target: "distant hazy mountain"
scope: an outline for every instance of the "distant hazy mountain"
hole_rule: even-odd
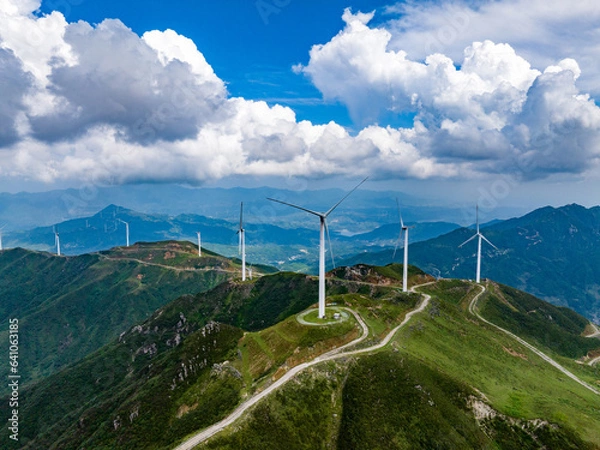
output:
[[[161,214],[172,216],[183,214],[194,214],[235,222],[238,218],[240,201],[244,201],[249,222],[257,224],[276,224],[284,219],[287,227],[302,227],[308,219],[304,212],[269,202],[266,198],[271,197],[305,206],[312,209],[326,211],[346,194],[352,183],[337,189],[313,190],[306,184],[296,183],[285,190],[270,187],[250,188],[193,188],[170,184],[160,185],[137,185],[104,187],[92,185],[84,186],[80,189],[68,189],[37,193],[0,193],[0,226],[6,226],[5,231],[22,230],[51,225],[72,219],[90,216],[112,204],[151,215]],[[396,222],[397,216],[395,197],[399,198],[402,204],[404,217],[407,221],[435,221],[442,220],[465,223],[473,219],[458,205],[440,205],[395,191],[371,191],[366,183],[342,204],[331,217],[332,223],[338,222],[352,233],[365,232],[385,224]],[[495,217],[507,217],[515,215],[515,209],[500,209],[494,211]]]
[[[43,250],[54,251],[54,230],[59,231],[61,242],[61,251],[65,254],[81,254],[108,249],[115,246],[126,245],[126,228],[122,221],[129,223],[131,243],[142,241],[184,240],[188,239],[196,243],[197,237],[196,232],[201,231],[205,243],[236,246],[238,241],[236,232],[240,222],[230,222],[198,215],[187,214],[176,216],[144,214],[115,205],[110,205],[99,212],[89,217],[73,219],[50,226],[19,232],[8,233],[5,239],[5,246],[20,246]],[[312,230],[300,229],[292,230],[269,224],[260,224],[246,223],[245,228],[248,232],[249,244],[268,241],[273,244],[288,244],[293,242],[299,245],[308,245],[316,235]]]
[[[498,252],[483,241],[482,277],[489,278],[531,293],[558,305],[567,306],[595,320],[600,322],[600,207],[587,208],[574,204],[558,208],[546,207],[534,211],[524,216],[493,224],[483,229],[484,235],[498,247]],[[475,278],[477,244],[476,239],[463,247],[457,247],[475,233],[473,229],[462,228],[431,240],[410,245],[410,262],[435,275],[441,273],[442,277]],[[388,262],[391,255],[390,250],[383,252],[363,253],[343,261],[344,264],[357,262],[374,263]]]
[[[75,255],[110,249],[126,243],[126,227],[123,221],[129,223],[130,242],[149,242],[169,240],[182,240],[197,241],[197,231],[201,231],[203,245],[229,257],[237,257],[238,237],[236,233],[239,223],[239,205],[236,220],[229,221],[193,214],[170,216],[166,214],[145,214],[115,205],[110,205],[92,216],[68,220],[51,226],[35,228],[31,230],[5,233],[3,241],[5,248],[18,246],[31,249],[54,252],[54,230],[59,231],[62,254]],[[274,218],[267,222],[254,222],[249,214],[245,214],[245,222],[248,262],[273,265],[285,270],[313,271],[317,268],[319,239],[318,220],[311,221],[312,217],[305,217],[298,227],[293,227],[286,219]],[[351,236],[342,235],[340,228],[341,220],[330,226],[333,251],[336,257],[350,256],[360,249],[382,246],[394,246],[397,241],[398,224],[389,224],[368,233]],[[427,239],[459,227],[455,223],[421,223],[411,234],[411,241]],[[332,261],[328,254],[328,265]]]
[[[395,246],[398,242],[400,223],[393,223],[384,225],[366,233],[357,234],[352,236],[338,238],[341,240],[351,240],[368,243],[372,245],[387,246]],[[405,223],[409,226],[415,225],[415,229],[410,229],[410,241],[415,242],[427,240],[450,232],[459,228],[459,224],[444,222],[422,222],[417,224],[413,223]],[[387,260],[386,264],[391,262]]]

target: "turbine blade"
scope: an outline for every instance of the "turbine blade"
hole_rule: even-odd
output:
[[[324,217],[327,217],[334,210],[350,195],[368,179],[368,177],[365,178],[349,192],[337,203],[325,213],[324,212]]]
[[[479,233],[479,227],[478,210],[478,204],[476,204],[476,223],[477,233]]]
[[[399,204],[399,202],[398,198],[396,198],[397,208],[400,222],[401,228],[402,229],[404,228],[404,224],[403,221]]]
[[[480,234],[483,240],[487,241],[486,242],[497,250],[499,250],[498,247],[497,247],[487,239],[484,235]]]
[[[326,216],[322,213],[317,212],[303,207],[272,198],[267,198],[268,200],[286,205],[309,213],[320,217],[324,217]]]
[[[477,234],[474,235],[470,238],[461,244],[460,243],[459,248],[463,246],[469,242],[474,239],[479,235]]]
[[[324,221],[325,227],[326,232],[328,241],[328,247],[331,257],[333,269],[337,268],[336,267],[333,253],[332,248],[329,230],[329,228],[326,221]]]
[[[241,202],[240,213],[240,225],[239,229],[242,230],[243,228],[243,202]]]

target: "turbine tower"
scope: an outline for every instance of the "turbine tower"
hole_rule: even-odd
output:
[[[325,229],[327,228],[326,221],[327,217],[351,194],[368,179],[365,178],[338,202],[325,213],[318,212],[296,205],[271,198],[268,198],[268,200],[283,204],[310,213],[320,218],[320,241],[319,264],[319,309],[318,318],[325,318]]]
[[[246,265],[245,242],[245,231],[243,227],[243,202],[241,202],[239,231],[236,233],[239,234],[239,244],[238,251],[241,255],[242,263],[242,281],[246,281]]]
[[[408,239],[409,229],[414,227],[414,225],[410,227],[404,224],[401,214],[398,199],[396,199],[398,210],[399,217],[400,221],[400,233],[398,238],[392,259],[394,259],[398,247],[398,243],[402,240],[402,234],[404,231],[404,246],[403,269],[403,292],[408,292]]]
[[[57,256],[61,256],[60,244],[60,240],[59,233],[56,231],[54,231],[55,237],[55,244],[56,248]]]
[[[122,220],[123,219],[118,219],[118,221],[125,224],[126,228],[126,247],[128,247],[130,246],[129,229],[129,223]]]
[[[2,231],[0,228],[0,251],[4,250],[3,249],[2,236]]]
[[[201,232],[197,232],[198,250],[198,256],[200,257],[202,256],[201,243]]]
[[[478,215],[478,204],[476,207],[476,234],[460,245],[459,248],[463,246],[472,240],[476,237],[478,237],[477,263],[476,272],[476,283],[480,283],[481,261],[481,257],[482,239],[486,241],[486,242],[497,250],[500,250],[480,233]]]

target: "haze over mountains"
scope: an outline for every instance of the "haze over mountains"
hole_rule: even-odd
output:
[[[53,229],[60,233],[62,254],[75,255],[104,250],[125,244],[126,230],[123,221],[129,223],[131,242],[147,241],[152,242],[172,239],[197,241],[196,232],[201,231],[204,245],[232,258],[237,255],[238,238],[236,232],[240,221],[229,221],[192,214],[182,214],[175,216],[139,213],[116,205],[110,205],[96,214],[30,230],[4,233],[3,240],[5,248],[18,246],[37,250],[55,252]],[[296,227],[294,218],[273,217],[268,221],[255,223],[253,215],[246,214],[245,225],[248,245],[247,254],[251,263],[274,265],[283,270],[313,271],[318,257],[318,226],[304,218]],[[336,257],[350,256],[359,249],[396,244],[399,227],[395,224],[387,224],[366,233],[351,235],[342,234],[339,227],[351,222],[346,216],[336,217],[330,234]],[[422,240],[437,236],[459,227],[456,223],[432,222],[421,225],[414,238]]]
[[[84,185],[79,189],[69,189],[35,193],[0,193],[0,225],[6,226],[6,231],[21,231],[43,226],[49,226],[71,219],[92,216],[111,204],[150,215],[168,215],[193,214],[234,222],[239,219],[239,203],[244,200],[249,222],[274,224],[283,217],[286,223],[293,227],[301,226],[307,220],[303,212],[275,205],[265,199],[270,197],[325,211],[343,197],[353,183],[341,186],[337,189],[312,190],[309,184],[299,181],[290,183],[289,189],[267,187],[255,188],[191,188],[172,184],[158,185],[150,184],[102,187],[95,185]],[[396,198],[400,200],[405,221],[445,221],[466,224],[474,222],[474,215],[470,205],[448,204],[438,201],[415,197],[398,191],[370,191],[367,185],[352,194],[352,204],[342,204],[331,219],[343,221],[343,227],[354,233],[370,231],[376,227],[397,221]],[[494,217],[485,217],[484,221],[500,217],[510,217],[527,212],[524,208],[494,208]]]
[[[125,243],[125,228],[119,219],[130,223],[131,241],[196,240],[196,231],[202,231],[204,245],[226,256],[235,257],[237,253],[236,229],[239,218],[239,197],[246,198],[247,255],[250,263],[273,265],[280,269],[315,273],[318,259],[318,227],[301,211],[270,204],[264,198],[269,195],[323,209],[341,197],[342,190],[323,191],[317,199],[311,191],[286,191],[269,189],[195,189],[170,186],[149,191],[132,187],[127,194],[120,188],[104,188],[103,195],[138,204],[148,209],[163,209],[164,214],[146,214],[112,204],[90,215],[27,230],[9,231],[16,223],[7,223],[3,235],[4,247],[20,246],[39,250],[54,251],[54,238],[51,225],[55,225],[61,236],[62,251],[66,254],[81,254],[108,249]],[[502,221],[494,220],[483,225],[487,237],[501,250],[497,251],[483,243],[482,275],[526,291],[559,305],[566,305],[595,320],[600,322],[600,249],[598,243],[600,232],[600,208],[585,208],[575,204],[558,208],[544,207],[520,217]],[[333,254],[340,264],[366,263],[386,264],[392,261],[398,235],[397,211],[390,192],[356,191],[351,206],[342,204],[330,223]],[[476,242],[457,248],[469,236],[470,231],[448,222],[418,223],[411,231],[410,262],[437,276],[474,278]],[[94,197],[89,202],[73,201],[78,191],[56,191],[44,194],[3,194],[3,217],[7,218],[9,207],[27,211],[39,207],[43,210],[62,204],[62,211],[69,215],[68,205],[74,206],[70,213],[91,209],[99,201]],[[464,210],[419,206],[418,199],[408,198],[402,212],[405,220],[411,223],[433,215],[469,218]],[[212,215],[190,214],[171,215],[166,212],[186,210],[213,211]],[[48,219],[42,214],[30,215],[28,221]],[[328,254],[327,268],[334,267]],[[401,261],[399,253],[394,260]]]

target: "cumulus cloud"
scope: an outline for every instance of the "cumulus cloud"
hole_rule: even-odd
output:
[[[32,80],[23,69],[21,62],[10,50],[0,48],[0,97],[2,100],[0,103],[0,148],[6,147],[15,142],[19,139],[18,123],[20,118],[23,119],[24,97],[31,86]]]
[[[561,0],[519,0],[479,1],[457,0],[450,2],[401,2],[387,8],[390,21],[385,25],[392,35],[390,49],[405,49],[411,59],[421,60],[433,53],[444,53],[457,62],[461,59],[463,50],[473,42],[488,40],[507,43],[536,67],[546,67],[564,58],[574,58],[581,65],[583,73],[579,86],[598,97],[600,89],[596,80],[600,67],[599,51],[600,31],[597,25],[600,18],[600,3],[594,0],[583,0],[575,2],[568,2]]]
[[[536,178],[555,172],[580,173],[599,156],[600,132],[599,109],[588,96],[580,93],[574,82],[582,73],[575,59],[565,59],[548,67],[543,73],[533,67],[508,44],[489,41],[471,43],[464,51],[461,60],[456,63],[449,57],[440,53],[431,54],[422,61],[410,59],[405,51],[392,49],[393,34],[388,29],[369,27],[371,16],[353,15],[347,9],[344,15],[345,28],[329,42],[311,48],[309,64],[296,69],[307,75],[326,98],[344,103],[357,121],[371,123],[390,111],[411,112],[415,115],[415,128],[424,127],[427,131],[402,139],[418,148],[422,156],[434,158],[439,162],[458,164],[483,172],[515,171],[525,178]]]
[[[191,40],[171,30],[148,32],[140,37],[119,20],[107,20],[93,26],[85,22],[68,23],[58,11],[40,18],[32,13],[40,6],[38,1],[0,0],[0,125],[0,145],[5,156],[0,174],[52,182],[59,180],[82,180],[114,183],[159,182],[199,182],[236,175],[294,176],[369,175],[376,179],[476,178],[490,172],[515,172],[515,168],[527,178],[544,177],[554,173],[580,173],[591,168],[589,161],[599,155],[600,110],[589,97],[579,91],[577,82],[586,74],[574,59],[556,59],[544,69],[536,68],[509,44],[484,40],[468,43],[458,60],[442,53],[430,53],[418,59],[397,47],[397,25],[377,28],[370,25],[375,13],[344,12],[345,27],[328,42],[312,47],[309,63],[295,69],[310,78],[325,98],[344,103],[362,129],[353,134],[335,122],[320,125],[298,120],[292,108],[228,96],[226,86]],[[382,115],[413,113],[415,122],[406,129],[377,124]]]
[[[124,139],[137,142],[153,142],[160,139],[171,141],[195,136],[201,126],[213,116],[225,93],[223,85],[200,61],[187,62],[169,54],[169,47],[157,35],[151,39],[159,50],[155,50],[118,20],[105,20],[95,28],[84,22],[68,25],[65,34],[65,41],[77,57],[77,64],[56,66],[49,77],[51,83],[48,89],[56,98],[56,106],[51,113],[30,117],[34,135],[38,139],[51,142],[76,137],[97,124],[108,124],[116,126]],[[177,40],[172,32],[167,36]]]

